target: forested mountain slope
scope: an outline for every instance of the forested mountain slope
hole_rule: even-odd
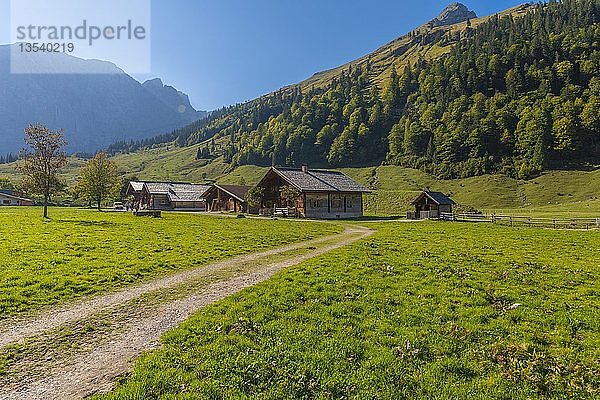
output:
[[[532,176],[546,169],[598,164],[600,152],[600,0],[566,0],[542,5],[520,7],[495,16],[450,26],[424,26],[397,40],[395,49],[384,58],[385,47],[323,80],[321,75],[312,83],[289,87],[256,100],[215,112],[210,118],[189,129],[165,136],[160,140],[176,140],[183,145],[192,145],[213,138],[202,151],[203,157],[222,156],[234,165],[298,165],[303,163],[332,167],[377,165],[383,162],[422,169],[443,178],[462,177],[500,172],[520,178]]]

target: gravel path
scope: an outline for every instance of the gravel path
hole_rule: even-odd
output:
[[[81,320],[95,313],[99,310],[117,306],[154,291],[176,287],[195,278],[224,268],[232,264],[248,262],[269,256],[332,240],[336,235],[318,238],[310,241],[292,244],[261,252],[237,256],[226,260],[189,270],[182,271],[166,277],[137,285],[104,295],[85,300],[60,308],[50,310],[31,319],[21,320],[6,320],[0,323],[0,349],[14,342],[21,342],[28,338],[56,328],[67,323]]]
[[[208,284],[198,293],[159,306],[153,313],[130,321],[126,330],[111,341],[86,354],[77,354],[68,365],[55,365],[49,360],[41,377],[31,377],[9,387],[0,387],[0,399],[12,400],[57,399],[81,399],[91,394],[111,390],[117,377],[130,370],[131,364],[140,353],[157,348],[162,334],[178,325],[201,308],[246,288],[268,279],[281,270],[370,236],[374,231],[359,226],[347,227],[344,233],[286,246],[271,250],[238,257],[193,270],[181,272],[171,276],[114,293],[97,297],[91,300],[81,302],[71,307],[45,313],[33,320],[10,327],[2,327],[0,334],[0,347],[56,328],[66,323],[80,320],[94,314],[125,303],[154,290],[174,288],[191,280],[210,269],[217,271],[234,263],[242,263],[281,253],[327,242],[332,242],[303,254],[291,257],[283,261],[268,263],[255,272],[243,274],[226,280]]]

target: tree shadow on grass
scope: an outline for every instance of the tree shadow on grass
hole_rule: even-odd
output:
[[[113,222],[103,221],[95,221],[75,220],[57,220],[55,221],[64,224],[71,224],[79,226],[91,227],[112,228],[117,226],[118,224]]]

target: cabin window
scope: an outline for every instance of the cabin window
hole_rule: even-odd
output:
[[[332,208],[340,209],[343,208],[343,203],[342,199],[338,198],[334,198],[332,201]]]
[[[11,204],[10,200],[3,200],[3,204],[5,205],[9,205]]]
[[[326,207],[327,203],[327,201],[328,200],[317,197],[313,197],[313,198],[308,199],[309,204],[311,208],[315,209],[322,208]]]

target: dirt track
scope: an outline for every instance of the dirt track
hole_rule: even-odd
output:
[[[253,272],[244,272],[202,286],[199,290],[178,299],[164,302],[147,312],[128,317],[125,326],[111,334],[106,334],[105,342],[97,346],[83,347],[69,355],[67,359],[50,359],[38,365],[38,370],[31,374],[17,379],[0,380],[0,399],[20,400],[47,399],[80,399],[94,393],[110,390],[118,377],[129,370],[133,361],[141,353],[158,347],[161,335],[176,326],[203,307],[268,279],[281,270],[355,242],[371,235],[373,231],[362,227],[354,226],[346,229],[344,233],[286,246],[271,250],[237,257],[196,269],[181,272],[170,276],[113,293],[101,296],[66,307],[46,312],[28,321],[14,321],[0,326],[0,348],[41,336],[66,324],[72,324],[114,309],[116,314],[119,307],[155,292],[175,291],[200,277],[239,265],[254,263]],[[276,261],[267,260],[271,257],[296,250],[305,251]]]

